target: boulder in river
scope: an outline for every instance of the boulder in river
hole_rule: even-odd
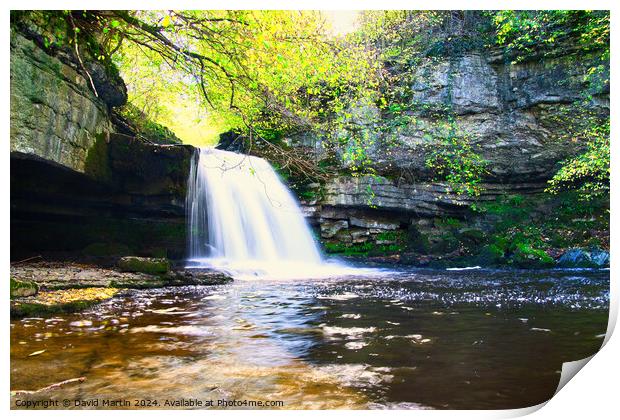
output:
[[[610,257],[609,252],[596,248],[585,249],[579,248],[574,248],[567,251],[560,257],[557,263],[559,267],[568,268],[600,268],[609,266]]]

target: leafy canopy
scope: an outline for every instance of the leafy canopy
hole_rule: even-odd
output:
[[[313,11],[170,11],[102,12],[98,15],[107,34],[117,34],[124,41],[114,58],[130,87],[130,100],[137,106],[170,124],[178,114],[174,111],[185,106],[190,108],[199,122],[207,120],[221,129],[225,127],[244,128],[248,130],[306,128],[314,127],[325,114],[342,108],[344,99],[331,97],[329,102],[315,100],[321,93],[348,90],[349,96],[372,80],[372,66],[361,46],[339,44],[329,35],[329,27],[320,13]]]

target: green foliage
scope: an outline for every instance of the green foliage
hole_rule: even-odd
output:
[[[449,229],[456,229],[460,228],[463,224],[462,221],[459,220],[455,218],[447,217],[449,218],[437,219],[435,222],[436,225],[441,227],[445,227]]]
[[[512,264],[524,267],[544,267],[550,265],[552,259],[549,253],[552,249],[556,252],[569,248],[586,248],[592,246],[607,248],[609,244],[609,221],[608,198],[604,196],[585,202],[579,200],[580,191],[560,192],[556,195],[540,195],[536,197],[529,197],[518,195],[500,197],[495,201],[480,206],[480,211],[493,219],[494,227],[492,232],[484,242],[476,257],[480,263],[494,265]]]
[[[136,131],[136,134],[147,139],[153,143],[162,144],[182,144],[181,140],[168,128],[149,119],[145,113],[141,111],[133,104],[127,104],[118,111],[120,115],[129,121],[132,129]]]
[[[534,203],[525,199],[523,195],[504,195],[499,197],[494,201],[484,203],[477,206],[476,211],[482,213],[494,216],[500,220],[497,223],[499,229],[504,229],[528,220],[533,211]]]
[[[454,119],[449,119],[440,138],[441,142],[438,146],[432,148],[425,164],[434,171],[438,179],[447,181],[452,187],[455,192],[472,196],[476,196],[480,194],[481,190],[480,185],[483,174],[486,173],[486,162],[478,153],[473,150],[472,144],[472,140],[469,135],[460,131]]]
[[[105,20],[98,16],[96,12],[87,11],[51,10],[42,10],[38,11],[11,11],[11,24],[35,30],[38,38],[44,48],[53,53],[59,50],[63,50],[70,55],[76,55],[77,59],[83,62],[87,60],[100,62],[109,78],[115,79],[119,77],[119,71],[112,59],[112,55],[120,44],[122,37],[117,33],[108,33],[103,30],[99,31],[87,30],[86,26],[102,27],[106,26]]]
[[[539,55],[566,54],[567,47],[576,63],[587,56],[584,80],[589,87],[583,94],[583,100],[573,105],[568,118],[563,119],[562,126],[568,125],[564,140],[587,142],[588,150],[583,155],[565,162],[565,166],[551,182],[550,192],[561,188],[577,188],[584,192],[583,197],[603,193],[608,187],[608,142],[600,134],[606,118],[591,113],[593,96],[605,91],[609,83],[609,12],[557,10],[537,11],[507,11],[494,12],[442,11],[369,11],[362,14],[360,31],[351,37],[354,41],[368,46],[377,59],[383,62],[385,71],[376,104],[383,114],[379,121],[372,121],[373,131],[366,128],[348,129],[353,135],[345,136],[347,147],[345,158],[360,163],[352,166],[353,171],[373,172],[373,164],[366,151],[375,146],[377,136],[381,136],[385,143],[386,153],[390,153],[390,138],[396,139],[403,128],[415,126],[429,141],[429,155],[425,164],[434,171],[437,180],[447,181],[458,194],[479,195],[481,181],[486,171],[486,163],[474,148],[475,138],[461,129],[457,119],[451,111],[449,101],[444,106],[416,104],[412,99],[411,86],[421,81],[412,79],[417,74],[414,70],[420,64],[433,61],[436,56],[456,57],[467,51],[485,48],[493,42],[499,45],[517,62]],[[431,126],[419,126],[415,114],[426,114],[432,122]]]
[[[394,230],[396,231],[384,231],[377,234],[376,239],[378,241],[387,241],[402,242],[404,238],[404,232]]]
[[[449,101],[444,104],[424,104],[413,100],[411,86],[421,82],[415,70],[419,64],[433,61],[436,56],[457,56],[465,51],[482,47],[486,38],[480,35],[489,29],[490,21],[487,15],[468,11],[455,12],[432,11],[364,11],[361,16],[361,29],[351,37],[356,42],[367,46],[384,65],[383,82],[379,87],[379,93],[375,100],[375,105],[382,113],[377,117],[368,119],[367,127],[357,128],[356,134],[352,142],[347,138],[353,150],[347,149],[346,158],[352,158],[359,163],[359,167],[353,167],[354,172],[362,167],[365,173],[375,173],[374,164],[366,152],[377,145],[379,137],[386,156],[396,152],[392,151],[393,146],[401,146],[399,139],[404,130],[414,129],[423,133],[423,138],[428,139],[428,156],[425,163],[433,172],[437,180],[448,182],[455,192],[475,196],[481,194],[480,184],[486,169],[486,163],[473,146],[475,139],[461,128]],[[420,121],[417,116],[426,116]]]
[[[407,130],[419,131],[427,142],[426,164],[438,181],[446,181],[457,194],[479,195],[487,165],[476,148],[476,136],[465,131],[451,108],[450,95],[443,104],[425,104],[414,102],[412,87],[420,81],[416,68],[444,57],[457,58],[465,52],[486,48],[491,44],[502,47],[507,56],[517,62],[536,56],[570,52],[576,62],[586,55],[584,79],[589,88],[580,102],[565,110],[566,136],[555,141],[573,141],[580,155],[566,161],[549,186],[549,191],[578,190],[586,200],[609,192],[609,116],[589,115],[595,97],[609,86],[609,12],[562,10],[478,12],[474,11],[362,11],[359,30],[343,39],[332,37],[322,14],[315,11],[169,10],[119,11],[42,11],[12,12],[12,22],[28,22],[45,29],[42,41],[48,49],[62,48],[80,51],[86,56],[104,63],[111,74],[119,70],[127,83],[131,105],[122,112],[136,122],[143,136],[163,140],[172,136],[161,124],[172,128],[182,139],[197,144],[212,143],[216,133],[232,128],[244,135],[253,152],[269,157],[295,183],[327,177],[332,165],[320,166],[305,149],[286,146],[284,139],[301,131],[319,134],[329,162],[343,162],[352,176],[378,176],[380,166],[373,156],[399,153],[398,140]],[[374,194],[370,185],[367,204],[372,205]]]
[[[135,57],[140,57],[140,66],[153,68],[167,79],[166,85],[189,98],[200,100],[210,109],[209,118],[218,120],[225,126],[242,130],[261,138],[261,131],[272,129],[285,130],[300,127],[312,128],[319,124],[322,117],[336,109],[344,109],[348,97],[336,94],[347,90],[347,96],[372,81],[371,62],[364,58],[364,49],[351,45],[346,48],[335,46],[319,12],[259,11],[145,11],[116,13],[116,18],[120,23],[113,29],[127,34],[139,28],[138,35],[130,36],[118,59],[124,72],[130,72]],[[134,79],[136,87],[141,87],[141,80]],[[157,88],[157,92],[166,95],[165,89]]]
[[[398,74],[404,70],[409,69],[419,63],[423,56],[452,56],[482,47],[487,39],[486,35],[491,22],[487,14],[473,11],[391,10],[377,11],[362,11],[360,19],[361,27],[359,31],[352,36],[358,42],[373,46],[377,57],[386,63],[393,77],[407,78],[406,74]]]
[[[563,166],[549,182],[548,192],[557,193],[562,190],[577,190],[580,194],[580,200],[591,200],[609,193],[610,184],[610,126],[608,120],[604,125],[591,127],[584,132],[587,142],[587,150],[576,157],[563,162]]]
[[[496,26],[497,43],[512,52],[519,54],[516,61],[520,61],[529,55],[536,53],[550,54],[560,43],[565,41],[576,42],[578,47],[586,51],[602,51],[604,55],[600,57],[602,61],[609,60],[610,11],[566,10],[554,10],[522,11],[504,10],[496,12],[493,19]]]
[[[325,251],[330,254],[342,254],[348,256],[367,256],[370,251],[375,247],[371,242],[367,242],[359,244],[348,244],[341,242],[328,242],[324,244]]]
[[[330,254],[341,254],[347,256],[377,256],[393,254],[402,252],[406,246],[406,234],[402,231],[385,231],[379,233],[372,239],[362,243],[351,243],[327,241],[324,244],[325,251]]]
[[[608,11],[560,10],[526,11],[504,11],[497,12],[494,18],[497,30],[497,43],[516,56],[515,61],[521,61],[535,54],[552,55],[565,48],[576,49],[575,61],[588,54],[592,58],[584,76],[584,82],[588,83],[589,89],[582,96],[582,100],[572,105],[565,120],[570,122],[566,130],[567,136],[574,142],[585,143],[587,151],[562,163],[562,167],[550,181],[548,191],[554,193],[564,190],[579,190],[581,200],[588,200],[608,193],[609,189],[610,161],[609,116],[593,115],[591,109],[593,96],[602,93],[609,86],[610,32],[610,16]]]
[[[534,248],[529,244],[525,243],[516,243],[512,258],[513,264],[522,268],[537,268],[550,267],[554,265],[554,259],[551,257],[543,250]]]
[[[316,11],[202,10],[92,11],[51,11],[14,13],[14,20],[26,17],[52,29],[44,41],[50,47],[57,44],[90,51],[88,55],[107,64],[118,66],[128,86],[130,101],[151,120],[172,127],[180,136],[196,143],[208,143],[216,130],[220,132],[233,128],[243,131],[252,142],[261,140],[261,130],[274,129],[288,131],[301,128],[308,130],[318,127],[326,117],[347,108],[351,98],[356,98],[362,92],[371,92],[377,76],[374,70],[377,66],[369,57],[364,47],[334,39],[323,15]]]

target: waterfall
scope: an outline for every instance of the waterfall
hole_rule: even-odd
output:
[[[188,267],[213,267],[228,271],[239,277],[247,275],[257,277],[269,276],[302,277],[316,274],[334,266],[323,263],[320,252],[295,198],[283,183],[268,162],[261,158],[210,148],[201,148],[192,161],[189,178],[186,208],[187,212],[189,247]]]

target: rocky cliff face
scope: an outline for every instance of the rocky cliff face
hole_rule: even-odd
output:
[[[453,56],[427,57],[410,70],[409,101],[398,125],[388,132],[375,130],[376,120],[383,121],[395,118],[369,106],[351,110],[361,127],[369,131],[371,141],[366,153],[380,176],[368,177],[338,176],[325,183],[312,200],[303,199],[310,222],[319,227],[324,242],[336,250],[342,250],[342,244],[353,249],[385,249],[384,233],[393,230],[400,231],[404,238],[412,228],[439,242],[446,234],[442,220],[455,217],[466,227],[481,228],[484,235],[494,228],[488,217],[471,211],[471,207],[512,195],[536,196],[544,190],[546,183],[561,166],[561,162],[582,152],[584,146],[569,135],[581,118],[606,118],[609,114],[609,86],[604,86],[593,95],[586,110],[588,117],[576,113],[576,105],[592,92],[583,78],[594,57],[583,56],[577,60],[570,48],[551,57],[532,57],[516,64],[492,49],[467,52]],[[427,161],[446,139],[446,116],[450,117],[450,130],[467,139],[473,150],[486,164],[480,197],[471,197],[455,193],[448,184],[436,182]],[[319,154],[323,149],[321,137],[306,134],[289,140],[292,145],[313,146]],[[371,226],[371,220],[392,220],[399,226],[369,228],[352,222],[364,217]],[[391,250],[403,250],[403,246]]]
[[[15,31],[11,31],[11,100],[10,104],[11,132],[11,152],[35,156],[64,166],[81,173],[86,171],[86,158],[98,138],[107,138],[112,129],[108,115],[107,105],[99,98],[95,97],[89,89],[87,80],[73,68],[65,64],[58,58],[50,55],[42,49],[32,40]]]
[[[552,58],[538,58],[519,63],[505,62],[504,58],[492,51],[465,54],[461,56],[428,60],[414,70],[412,77],[412,108],[422,108],[420,112],[412,111],[416,123],[408,124],[389,138],[381,138],[376,147],[374,158],[378,158],[383,171],[396,173],[400,172],[411,178],[428,178],[429,172],[425,164],[430,150],[437,145],[443,135],[434,128],[437,116],[428,116],[429,110],[448,110],[453,116],[458,130],[468,136],[474,148],[488,164],[485,179],[490,182],[509,184],[528,182],[545,182],[558,170],[561,161],[580,152],[579,145],[564,136],[572,123],[568,119],[572,104],[581,100],[588,91],[584,78],[589,63],[588,56],[577,63],[571,55]],[[590,109],[594,115],[609,115],[608,85],[602,94],[597,95]],[[393,149],[393,153],[385,153],[386,148]]]
[[[126,102],[126,89],[118,79],[110,78],[99,63],[86,61],[85,66],[95,82],[96,96],[81,68],[69,52],[61,50],[52,51],[41,46],[36,33],[22,28],[13,28],[11,36],[11,258],[27,257],[41,253],[81,252],[87,255],[126,254],[183,257],[185,245],[185,190],[193,148],[189,146],[168,146],[152,144],[134,137],[118,134],[111,117],[114,107]]]

